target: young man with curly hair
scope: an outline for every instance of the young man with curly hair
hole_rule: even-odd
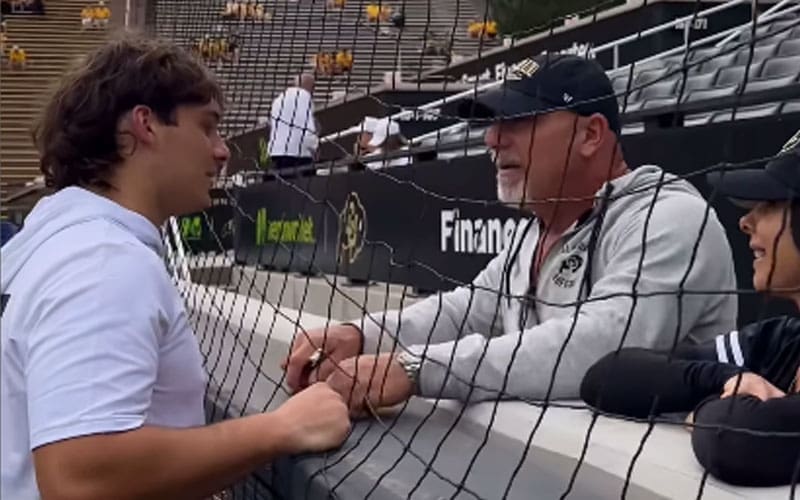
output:
[[[109,42],[94,52],[79,67],[67,73],[45,107],[35,134],[46,182],[57,191],[36,204],[21,230],[2,250],[2,355],[1,366],[2,456],[1,497],[18,499],[199,498],[215,493],[278,455],[325,450],[341,443],[350,428],[343,399],[322,383],[289,399],[277,410],[205,426],[204,403],[206,380],[201,354],[180,296],[165,268],[159,227],[170,217],[208,208],[212,182],[230,155],[219,129],[223,100],[222,90],[205,68],[187,53],[172,45],[134,36]]]

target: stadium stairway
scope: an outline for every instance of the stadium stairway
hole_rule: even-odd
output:
[[[6,66],[7,54],[3,54],[3,68],[0,74],[0,145],[0,167],[2,174],[0,181],[0,195],[4,201],[12,193],[39,175],[37,156],[31,137],[31,128],[43,102],[43,96],[50,86],[62,75],[69,63],[98,45],[105,37],[105,31],[94,29],[81,32],[80,10],[86,4],[86,0],[47,0],[45,15],[17,15],[7,16],[9,46],[17,44],[27,52],[27,67],[23,70],[12,71]]]
[[[243,38],[239,65],[224,63],[214,68],[224,85],[230,104],[225,126],[227,133],[232,135],[252,128],[268,114],[272,99],[283,90],[292,77],[309,68],[312,56],[318,52],[350,48],[355,56],[352,73],[331,78],[319,77],[315,99],[319,108],[323,107],[336,97],[367,94],[374,87],[383,83],[384,73],[397,71],[399,61],[402,75],[408,78],[415,77],[422,71],[446,65],[446,57],[439,55],[423,55],[421,50],[432,34],[447,42],[452,41],[452,50],[459,55],[475,55],[489,46],[499,46],[500,40],[480,40],[468,38],[467,30],[468,22],[484,17],[469,2],[457,1],[406,0],[382,3],[404,11],[407,23],[401,34],[385,25],[378,27],[366,21],[365,8],[372,0],[348,0],[343,10],[328,7],[325,1],[302,0],[294,2],[284,0],[261,2],[273,18],[266,22],[225,20],[220,16],[225,2],[217,0],[206,0],[188,3],[177,0],[160,0],[156,6],[156,34],[188,47],[192,40],[210,34],[238,33]]]

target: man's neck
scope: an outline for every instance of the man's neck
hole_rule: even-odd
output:
[[[562,203],[558,206],[548,210],[534,211],[541,223],[543,232],[547,233],[548,237],[557,237],[563,234],[589,211],[593,209],[593,200],[571,203]]]
[[[157,228],[161,227],[165,221],[167,217],[161,214],[153,200],[145,199],[141,196],[136,196],[132,190],[128,190],[113,188],[105,188],[89,187],[88,189],[98,195],[106,198],[129,210],[135,212],[149,220]]]
[[[551,234],[560,236],[564,233],[574,224],[594,208],[595,201],[595,197],[599,191],[603,189],[606,184],[629,173],[630,171],[625,161],[621,162],[611,171],[607,181],[592,191],[592,194],[587,196],[580,201],[572,202],[562,202],[548,205],[544,207],[540,207],[538,210],[534,207],[533,212],[539,218],[544,230]]]

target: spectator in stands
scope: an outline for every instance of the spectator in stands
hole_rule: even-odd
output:
[[[327,5],[331,8],[336,9],[343,9],[346,5],[346,0],[329,0]]]
[[[491,39],[495,38],[498,34],[497,27],[497,23],[494,21],[474,21],[469,24],[467,31],[471,38],[478,38],[487,37]]]
[[[693,447],[698,460],[713,475],[729,483],[747,486],[772,486],[789,484],[800,465],[800,319],[784,316],[754,323],[732,332],[722,334],[703,344],[679,346],[674,352],[632,348],[610,353],[589,369],[581,387],[581,396],[588,404],[603,411],[640,418],[666,413],[693,412],[693,421],[700,426],[693,430]],[[711,174],[709,179],[718,192],[751,209],[740,221],[740,229],[748,235],[756,258],[753,268],[753,285],[757,291],[793,301],[800,309],[800,130],[764,169]],[[719,431],[718,426],[761,432],[796,433],[794,437],[757,435],[733,430]]]
[[[84,30],[91,27],[94,22],[94,13],[95,9],[91,5],[87,5],[82,8],[81,13],[81,17],[82,29]]]
[[[423,55],[442,56],[449,58],[453,51],[453,41],[451,38],[435,32],[431,32],[427,34],[422,50]]]
[[[238,2],[234,1],[227,1],[225,8],[221,15],[224,18],[234,18],[238,17],[239,9],[240,7]]]
[[[370,22],[387,22],[392,14],[392,8],[388,5],[368,4],[366,7],[367,20]]]
[[[348,73],[352,70],[353,62],[353,57],[351,49],[345,49],[343,50],[337,50],[335,58],[335,67],[334,74]]]
[[[254,12],[254,20],[259,21],[266,21],[271,19],[271,14],[265,11],[264,5],[256,4]]]
[[[326,384],[317,384],[271,411],[205,426],[204,404],[207,381],[202,355],[180,295],[164,266],[160,227],[169,217],[208,209],[212,181],[230,155],[218,129],[224,99],[220,87],[202,65],[175,46],[145,39],[128,38],[108,43],[91,54],[85,64],[68,73],[44,109],[36,135],[42,170],[55,193],[37,202],[21,231],[2,248],[2,292],[0,424],[2,440],[0,486],[4,499],[67,498],[207,498],[279,455],[322,451],[341,443],[349,430],[346,405]]]
[[[398,29],[403,29],[405,26],[406,19],[403,11],[400,11],[392,13],[389,20],[392,26]]]
[[[408,142],[402,134],[398,123],[390,118],[379,119],[372,117],[366,117],[361,124],[362,131],[357,142],[357,158],[368,168],[373,170],[387,167],[408,165],[411,161],[410,155],[390,158],[383,158],[388,154],[396,153]]]
[[[25,69],[27,62],[27,55],[26,51],[15,44],[12,47],[9,52],[8,60],[9,64],[9,68],[12,70],[19,69]]]
[[[9,2],[3,2],[3,14],[14,14],[18,13],[23,14],[45,14],[45,9],[44,2],[41,0],[12,0]]]
[[[241,42],[239,34],[234,33],[229,35],[227,40],[228,56],[229,60],[235,65],[239,63],[241,47],[240,49]]]
[[[619,140],[621,127],[617,102],[608,77],[598,63],[578,57],[546,54],[519,62],[504,84],[465,103],[459,110],[462,116],[493,120],[484,137],[497,171],[498,198],[534,216],[520,223],[502,250],[473,281],[450,292],[428,298],[404,309],[298,335],[286,363],[288,385],[297,391],[316,380],[325,380],[348,399],[353,415],[364,415],[366,404],[373,408],[397,404],[413,395],[459,399],[466,402],[512,398],[536,399],[577,398],[582,378],[590,365],[620,345],[665,349],[677,341],[700,342],[735,325],[737,302],[735,295],[714,293],[674,296],[681,290],[730,290],[736,287],[731,251],[723,227],[700,193],[689,183],[650,165],[629,170]]]
[[[94,25],[97,27],[107,27],[111,16],[111,11],[105,4],[104,0],[100,0],[94,9],[93,20],[94,18]]]
[[[334,76],[334,68],[336,61],[336,57],[334,53],[328,52],[322,52],[314,56],[313,61],[316,75],[330,76]]]
[[[319,141],[314,118],[314,110],[313,93],[315,81],[311,74],[305,73],[297,78],[293,85],[288,88],[274,99],[271,107],[270,132],[268,151],[275,169],[286,173],[297,167],[311,164],[316,156]]]

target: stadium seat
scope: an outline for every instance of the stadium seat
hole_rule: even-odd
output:
[[[791,34],[792,28],[797,27],[800,20],[796,19],[791,19],[787,20],[782,20],[774,21],[769,24],[771,32],[778,32],[783,31],[782,35],[786,35]]]
[[[721,87],[717,87],[709,89],[694,91],[688,94],[685,100],[687,102],[693,102],[724,97],[733,96],[739,87],[738,83]]]
[[[634,112],[643,109],[644,101],[632,101],[630,100],[626,103],[620,102],[620,112],[625,113]]]
[[[676,86],[678,82],[676,78],[675,80],[661,81],[653,82],[642,88],[637,98],[640,100],[648,100],[656,98],[672,97],[675,91]]]
[[[745,81],[745,74],[746,66],[742,65],[729,67],[721,68],[714,83],[715,86],[725,86],[733,84],[740,85]],[[747,80],[752,80],[758,78],[762,69],[762,64],[757,64],[751,65],[748,75]]]
[[[640,71],[660,69],[668,67],[667,62],[662,59],[654,59],[649,61],[643,62],[634,62],[634,73]]]
[[[740,108],[736,110],[736,120],[745,119],[758,118],[778,114],[781,104],[779,103],[770,103],[759,105]],[[729,121],[733,118],[733,110],[726,110],[715,113],[712,119],[713,123]]]
[[[642,109],[653,109],[665,107],[675,107],[678,102],[677,97],[661,97],[650,99],[644,101]]]
[[[629,80],[627,75],[620,76],[614,77],[612,81],[612,85],[614,90],[617,95],[621,95],[628,90]]]
[[[787,39],[782,42],[779,46],[777,53],[778,56],[800,56],[800,39]]]
[[[645,127],[644,123],[632,123],[634,124],[629,124],[622,127],[621,132],[622,135],[629,135],[643,133],[645,132]]]
[[[794,101],[789,101],[783,104],[781,111],[783,113],[791,113],[800,112],[800,100],[792,100]]]
[[[705,125],[711,122],[711,121],[715,113],[704,113],[691,115],[687,115],[684,119],[683,125],[687,127],[694,126],[698,126]]]
[[[732,66],[737,54],[733,51],[728,53],[720,53],[712,57],[694,68],[696,70],[692,73],[706,73],[715,71],[721,68]]]
[[[797,77],[791,74],[790,76],[771,78],[762,78],[750,81],[745,86],[745,92],[755,92],[767,89],[784,87],[796,82]]]
[[[778,57],[770,59],[765,62],[760,76],[763,77],[772,77],[770,78],[789,76],[796,76],[800,75],[800,56],[794,56],[790,57]]]
[[[660,68],[662,69],[644,70],[637,73],[634,78],[634,87],[643,87],[653,82],[664,81],[667,76],[670,72],[670,68]],[[672,76],[673,80],[676,77]]]
[[[770,25],[756,27],[756,35],[755,37],[757,40],[766,37],[770,33],[771,29]],[[751,39],[752,35],[752,26],[748,26],[748,27],[742,30],[738,38],[740,43]]]
[[[682,80],[680,80],[676,88],[676,92],[685,94],[691,91],[711,88],[717,76],[716,71],[712,72],[704,73],[688,76],[685,85],[683,85],[683,90],[681,90]]]
[[[777,50],[777,44],[773,44],[762,46],[757,46],[752,48],[748,46],[739,50],[734,61],[734,65],[746,65],[750,57],[750,53],[752,52],[752,64],[754,64],[765,60],[774,55]]]
[[[713,47],[708,47],[706,48],[701,48],[692,50],[689,54],[688,60],[692,61],[703,60],[713,56],[719,51]]]

